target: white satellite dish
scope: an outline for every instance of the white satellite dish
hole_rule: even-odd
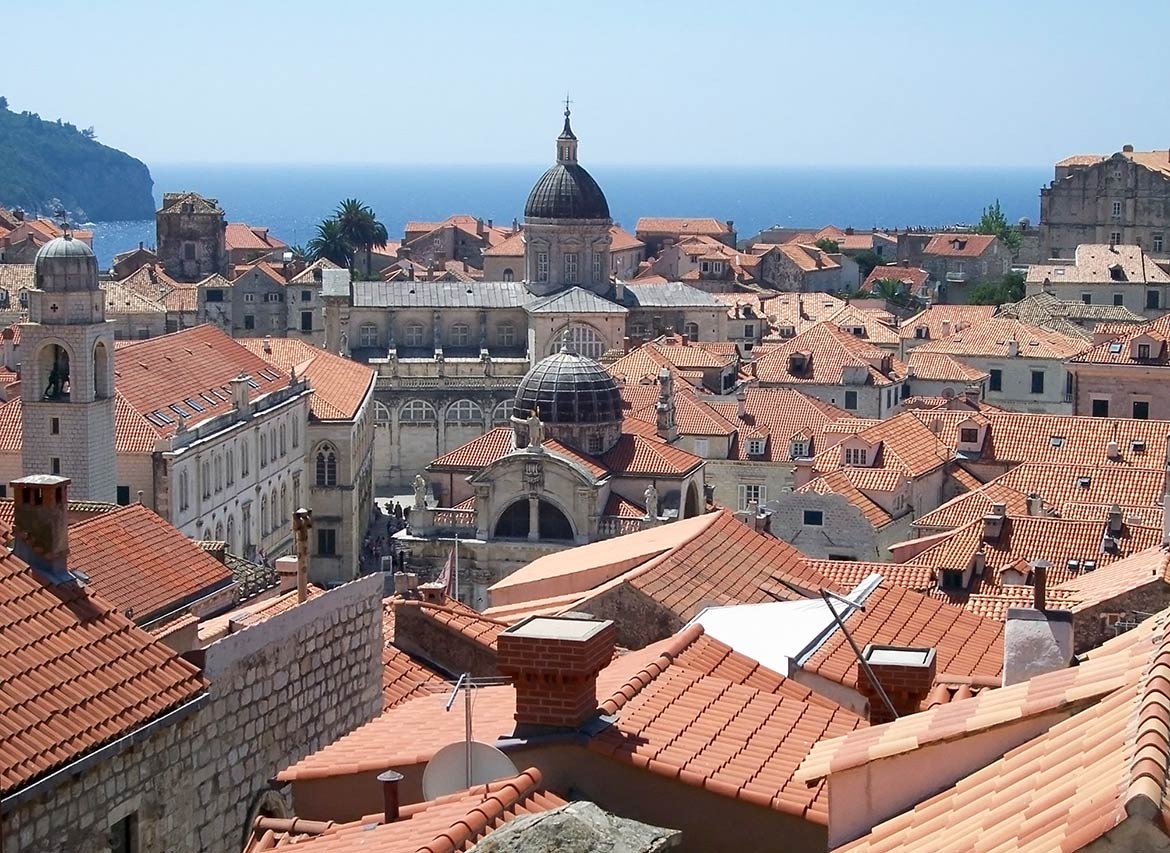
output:
[[[479,741],[461,741],[448,745],[437,752],[427,764],[423,773],[422,785],[424,798],[430,800],[474,786],[517,775],[518,771],[515,765],[505,754],[495,747]],[[468,772],[469,752],[471,766]]]

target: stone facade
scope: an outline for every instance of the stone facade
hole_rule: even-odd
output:
[[[1096,364],[1072,362],[1068,366],[1074,377],[1071,414],[1089,416],[1100,410],[1103,401],[1105,416],[1117,418],[1141,417],[1145,419],[1170,420],[1170,396],[1165,393],[1168,370],[1164,366],[1132,364]]]
[[[381,709],[381,578],[372,576],[337,589],[212,644],[204,651],[204,674],[209,683],[209,693],[196,699],[183,717],[157,727],[135,742],[133,736],[68,780],[4,812],[2,849],[51,853],[95,853],[110,850],[113,825],[131,815],[138,853],[186,850],[239,850],[248,823],[260,810],[283,817],[285,803],[267,784],[277,771],[373,718]]]
[[[194,192],[164,193],[162,208],[156,212],[156,251],[159,259],[171,277],[178,281],[196,282],[214,273],[228,274],[228,259],[225,243],[226,220],[217,200],[203,197]]]
[[[1117,243],[1138,245],[1158,258],[1166,258],[1170,251],[1170,155],[1167,151],[1135,152],[1132,145],[1125,145],[1122,150],[1108,157],[1084,156],[1068,158],[1056,165],[1053,182],[1041,190],[1039,259],[1070,257],[1077,245]]]

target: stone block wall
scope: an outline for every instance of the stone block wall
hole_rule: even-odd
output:
[[[427,606],[415,601],[400,602],[396,609],[394,645],[410,654],[425,660],[453,675],[468,673],[477,677],[490,677],[498,675],[497,656],[493,649],[439,623],[429,614]]]
[[[1074,653],[1080,654],[1101,645],[1122,631],[1113,624],[1116,616],[1123,622],[1140,622],[1170,605],[1170,585],[1159,578],[1139,588],[1101,603],[1074,613]]]
[[[211,686],[194,778],[196,849],[229,850],[240,848],[245,827],[268,789],[267,783],[280,769],[329,743],[377,715],[381,709],[381,613],[382,579],[376,574],[335,589],[268,620],[220,640],[206,649],[204,673]]]

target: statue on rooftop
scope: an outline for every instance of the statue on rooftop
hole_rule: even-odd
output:
[[[540,449],[543,443],[544,431],[543,425],[539,417],[538,410],[534,408],[527,420],[528,432],[529,448],[535,450]]]
[[[646,518],[658,518],[658,493],[656,488],[653,483],[650,483],[645,490],[644,495],[646,514]]]
[[[426,481],[421,474],[417,474],[413,481],[414,501],[414,508],[420,510],[425,510],[427,507],[427,501],[426,497],[427,485]]]

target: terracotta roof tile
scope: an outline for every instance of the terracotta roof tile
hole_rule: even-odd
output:
[[[138,413],[120,393],[116,393],[115,402],[116,453],[145,454],[152,453],[159,435],[157,429]],[[23,418],[22,401],[18,395],[0,405],[0,451],[17,452],[21,451]]]
[[[514,429],[510,426],[500,426],[433,460],[427,467],[431,471],[454,470],[479,470],[491,464],[514,450]]]
[[[969,714],[968,707],[1000,700],[1009,690],[1018,701],[1004,710],[1026,716],[1034,706],[1074,708],[1079,689],[1085,707],[905,813],[877,825],[868,834],[839,850],[929,849],[943,851],[968,850],[975,838],[981,851],[1035,851],[1087,849],[1100,838],[1109,846],[1127,846],[1123,838],[1145,837],[1139,824],[1150,821],[1150,836],[1165,836],[1168,753],[1165,685],[1170,676],[1170,653],[1165,636],[1165,612],[1152,620],[1154,631],[1139,635],[1130,647],[1111,648],[1105,657],[1120,658],[1113,673],[1098,673],[1094,661],[1088,678],[1075,670],[1040,675],[1027,683],[945,707],[934,716]],[[882,743],[896,725],[921,729],[921,723],[912,716],[865,733]],[[1137,824],[1123,836],[1108,836],[1123,821]],[[841,742],[823,747],[824,753],[841,749]],[[818,756],[817,766],[825,765],[824,756]]]
[[[1075,603],[1069,607],[1075,611],[1090,608],[1122,596],[1153,582],[1170,583],[1170,550],[1164,545],[1158,545],[1131,555],[1110,565],[1091,572],[1084,573],[1050,589],[1049,593],[1066,593]]]
[[[841,384],[846,368],[862,368],[866,386],[888,386],[893,379],[905,376],[905,365],[886,352],[835,326],[830,320],[817,323],[790,339],[783,341],[754,362],[755,373],[761,384],[799,384],[804,383],[834,385]],[[796,373],[792,373],[792,358],[795,354],[805,356],[802,366]]]
[[[935,647],[938,672],[966,676],[999,676],[1003,667],[1003,624],[964,611],[950,604],[901,587],[882,584],[865,599],[865,611],[855,611],[846,618],[846,625],[859,648],[869,644]],[[846,638],[837,629],[801,666],[805,669],[849,687],[857,686],[857,660]]]
[[[840,496],[860,511],[867,522],[877,529],[895,520],[891,514],[861,491],[847,474],[846,469],[840,469],[816,478],[794,491],[801,493],[813,493],[821,495],[835,494]]]
[[[432,669],[391,644],[385,643],[382,653],[382,676],[383,710],[395,707],[415,697],[440,691],[449,686],[445,679]]]
[[[95,591],[126,615],[138,620],[161,615],[188,602],[231,585],[232,575],[228,568],[148,508],[140,504],[133,504],[69,526],[70,566],[86,572]]]
[[[966,258],[979,257],[991,248],[997,239],[994,235],[966,234],[936,234],[927,244],[923,250],[923,254],[927,256],[961,257]]]
[[[1084,352],[1090,345],[1083,339],[1069,336],[1007,317],[994,317],[953,333],[949,336],[924,343],[915,348],[915,352],[943,353],[956,356],[992,357],[1005,358],[1011,357],[1066,360]],[[1011,355],[1013,346],[1018,355]]]
[[[133,341],[115,349],[115,378],[117,389],[130,405],[153,425],[159,436],[170,436],[176,431],[179,415],[172,407],[177,406],[187,415],[189,426],[230,411],[234,406],[230,381],[243,373],[248,375],[256,387],[248,387],[249,400],[289,385],[289,375],[284,371],[273,367],[221,331],[210,325],[201,326],[143,341]]]
[[[909,377],[918,380],[971,383],[981,381],[989,376],[986,372],[969,367],[950,355],[928,351],[920,346],[911,351],[908,357]]]
[[[0,793],[7,794],[198,696],[206,688],[197,670],[118,613],[113,604],[73,583],[50,585],[11,553],[0,555],[0,653],[0,755]]]
[[[929,273],[921,268],[904,266],[900,264],[877,265],[862,283],[861,290],[866,292],[871,291],[876,283],[883,280],[893,280],[898,281],[908,286],[912,294],[917,294],[923,287],[929,279]]]
[[[645,517],[645,508],[611,491],[603,515],[611,517],[641,519]]]
[[[899,324],[899,333],[902,338],[913,338],[939,339],[991,318],[996,312],[996,306],[954,305],[933,305]]]
[[[717,237],[727,235],[731,233],[726,223],[712,218],[681,218],[643,217],[638,219],[635,228],[635,234],[663,234],[680,236],[693,235],[701,235]]]
[[[702,459],[682,449],[645,436],[623,433],[614,447],[601,456],[601,461],[604,467],[612,472],[629,476],[682,477],[704,463]]]
[[[301,340],[285,338],[250,338],[238,340],[248,350],[282,372],[289,373],[294,371],[298,377],[307,378],[313,391],[310,403],[310,414],[318,420],[351,420],[356,417],[362,405],[372,393],[376,372],[364,365],[332,353]]]
[[[902,413],[891,418],[867,427],[855,433],[856,439],[876,449],[867,467],[891,470],[910,478],[917,478],[932,472],[945,465],[952,455],[947,444],[937,436],[913,413]],[[817,454],[814,458],[814,470],[822,474],[847,467],[842,446],[834,446]]]
[[[808,559],[809,566],[832,581],[838,586],[845,589],[853,589],[872,574],[880,574],[885,583],[925,593],[930,593],[935,584],[934,571],[928,566],[910,563],[903,564],[883,562]]]
[[[1131,366],[1145,370],[1163,368],[1170,364],[1170,348],[1166,345],[1170,337],[1170,314],[1146,324],[1127,330],[1122,334],[1094,346],[1072,359],[1073,364],[1105,364]],[[1146,357],[1138,357],[1140,345],[1146,345],[1150,354]]]

